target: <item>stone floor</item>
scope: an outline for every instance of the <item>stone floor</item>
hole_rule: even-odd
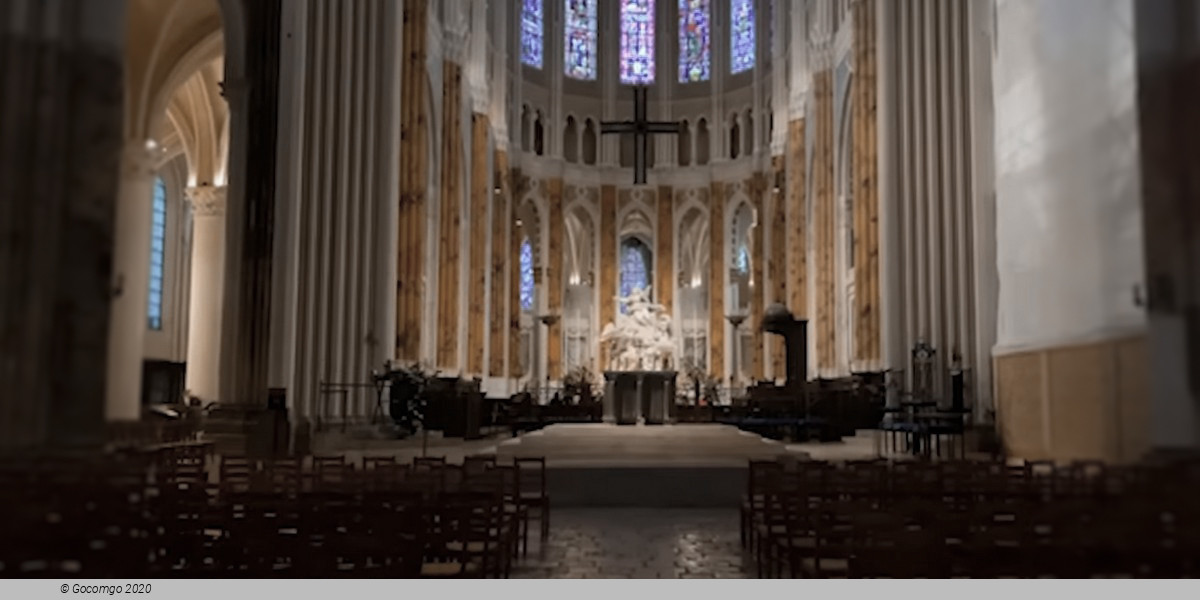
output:
[[[743,567],[743,555],[739,541],[738,514],[736,510],[682,509],[597,509],[569,508],[552,513],[550,536],[544,547],[532,539],[528,554],[513,571],[513,578],[745,578],[750,571]]]

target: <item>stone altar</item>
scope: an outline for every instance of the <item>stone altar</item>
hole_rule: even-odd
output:
[[[605,371],[605,390],[603,402],[603,420],[607,423],[626,425],[642,423],[650,425],[673,423],[675,419],[675,388],[677,373],[673,371]]]
[[[609,365],[604,374],[605,384],[603,420],[607,423],[626,424],[662,424],[675,421],[675,393],[677,373],[673,370],[673,356],[675,345],[672,335],[672,323],[663,306],[649,301],[649,288],[633,290],[627,297],[617,297],[622,309],[613,323],[606,324],[600,340],[608,347]]]

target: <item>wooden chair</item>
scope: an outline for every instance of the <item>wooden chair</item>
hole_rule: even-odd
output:
[[[362,467],[363,471],[369,471],[378,468],[389,468],[395,466],[397,463],[395,456],[364,456],[362,460]]]
[[[313,456],[313,469],[311,475],[313,490],[336,490],[346,492],[353,491],[356,481],[354,465],[346,462],[344,456],[326,457]]]
[[[540,529],[540,538],[543,542],[548,538],[550,527],[550,500],[547,490],[547,480],[546,465],[544,457],[535,458],[518,458],[514,461],[517,477],[518,503],[526,512],[536,508]],[[532,514],[527,518],[532,519]]]
[[[525,552],[528,544],[529,517],[528,508],[520,502],[518,477],[515,465],[496,465],[490,469],[483,478],[491,481],[491,485],[500,490],[503,511],[506,519],[507,532],[510,536],[511,552],[513,559],[520,553]]]
[[[495,561],[492,553],[498,549],[498,541],[491,533],[496,522],[497,506],[490,494],[466,493],[451,493],[442,497],[442,501],[436,506],[434,518],[428,531],[425,556],[419,575],[424,578],[454,578],[489,575],[495,572]]]
[[[746,549],[753,549],[755,526],[763,511],[765,502],[772,485],[777,483],[783,472],[783,465],[776,461],[758,461],[752,460],[749,464],[747,475],[747,487],[746,492],[743,496],[740,511],[740,539],[742,547]]]
[[[297,494],[302,490],[304,474],[300,458],[277,458],[270,460],[263,461],[261,470],[258,475],[254,488],[259,491],[281,494]]]
[[[476,455],[474,456],[468,456],[464,457],[462,465],[465,478],[469,479],[474,476],[480,475],[486,472],[491,468],[496,466],[497,463],[495,455]]]
[[[218,470],[220,485],[222,492],[245,492],[249,490],[258,470],[257,461],[252,461],[244,456],[234,455],[221,455]]]

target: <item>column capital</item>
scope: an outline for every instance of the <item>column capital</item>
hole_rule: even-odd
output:
[[[804,119],[807,115],[808,94],[806,90],[799,92],[794,92],[790,95],[788,108],[789,110],[789,121],[799,119]]]
[[[217,186],[205,185],[186,188],[186,197],[195,217],[215,217],[225,215],[227,192],[227,186]]]
[[[157,145],[150,141],[144,140],[127,141],[122,149],[122,172],[124,176],[141,177],[151,177],[155,174],[158,160],[162,155]]]
[[[472,105],[473,112],[489,115],[489,121],[491,118],[489,109],[491,103],[490,90],[489,86],[484,82],[479,81],[477,78],[468,76],[468,89]]]
[[[462,67],[468,55],[468,46],[469,38],[468,31],[464,28],[446,28],[443,33],[443,54],[444,58]]]

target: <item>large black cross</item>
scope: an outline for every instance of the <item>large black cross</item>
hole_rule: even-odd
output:
[[[680,134],[682,125],[676,121],[649,121],[646,116],[647,90],[646,86],[637,86],[633,88],[634,94],[634,120],[618,121],[601,121],[601,134],[619,133],[632,133],[634,137],[635,152],[634,161],[634,185],[645,184],[647,167],[648,139],[650,134]]]

